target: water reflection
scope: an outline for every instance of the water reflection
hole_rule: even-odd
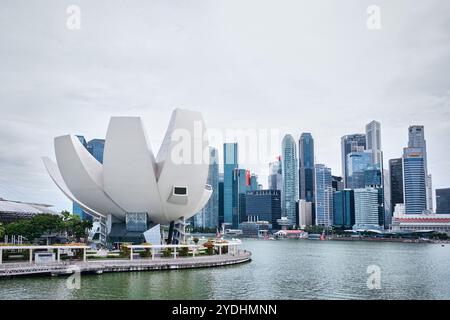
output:
[[[43,277],[4,279],[0,280],[0,299],[7,299],[450,299],[450,276],[448,270],[450,263],[450,246],[443,247],[433,244],[415,244],[387,243],[291,240],[281,241],[269,241],[245,240],[245,248],[253,252],[253,262],[241,265],[215,268],[150,272],[116,273],[97,275],[82,275],[80,290],[68,290],[65,283],[66,277]],[[366,283],[369,275],[366,271],[369,265],[378,265],[381,269],[381,290],[368,290]]]

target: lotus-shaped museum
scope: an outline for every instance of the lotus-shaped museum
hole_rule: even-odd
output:
[[[45,166],[52,179],[62,192],[72,201],[76,203],[86,212],[94,217],[107,219],[110,230],[113,223],[125,223],[128,231],[144,231],[152,224],[169,224],[175,221],[189,218],[205,206],[212,193],[211,186],[206,184],[208,173],[209,158],[204,159],[203,155],[208,146],[203,118],[199,112],[177,109],[172,114],[166,134],[156,158],[153,153],[141,117],[112,117],[109,124],[105,141],[103,164],[99,163],[86,149],[75,135],[65,135],[54,138],[56,164],[47,157],[43,158]],[[143,221],[146,229],[141,229]]]

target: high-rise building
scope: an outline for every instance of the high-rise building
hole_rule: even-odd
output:
[[[433,200],[432,181],[432,175],[430,174],[428,174],[426,178],[427,196],[427,208],[428,212],[433,212],[434,207],[433,204]]]
[[[391,209],[392,215],[395,210],[395,205],[404,203],[403,182],[403,162],[402,158],[397,158],[389,160],[390,184],[390,191]]]
[[[364,187],[376,187],[381,188],[382,186],[383,180],[381,171],[379,165],[369,165],[364,171]]]
[[[420,125],[413,125],[408,128],[408,148],[420,148],[422,151],[424,170],[425,175],[426,193],[427,206],[426,209],[431,212],[433,211],[432,183],[431,177],[428,173],[427,162],[427,153],[426,142],[425,137],[424,126]]]
[[[221,227],[224,222],[224,188],[223,173],[219,173],[218,192],[219,201],[218,216],[218,226]]]
[[[366,151],[352,152],[347,155],[347,173],[346,188],[352,189],[363,188],[365,187],[365,171],[372,163],[372,152],[368,150],[364,150]]]
[[[269,171],[268,184],[268,188],[272,190],[282,190],[282,181],[283,183],[282,176],[282,167],[281,156],[278,156],[276,161],[269,163]]]
[[[300,199],[303,199],[309,202],[314,202],[314,141],[312,137],[311,133],[302,133],[299,140],[299,182],[300,180],[299,193]]]
[[[339,191],[335,191],[333,195],[333,225],[338,226],[351,228],[355,223],[355,215],[354,192],[352,189],[346,189]]]
[[[263,221],[267,221],[271,224],[273,229],[277,229],[277,219],[281,219],[281,194],[280,190],[272,190],[260,190],[248,191],[245,198],[246,204],[246,220]]]
[[[258,180],[258,176],[256,174],[252,173],[250,177],[250,190],[258,190],[259,188]]]
[[[381,127],[380,123],[375,120],[366,125],[366,149],[372,151],[372,164],[379,165],[382,169],[382,162],[381,139]]]
[[[288,218],[290,222],[293,226],[296,221],[296,203],[299,198],[299,194],[298,163],[295,139],[289,134],[284,136],[282,143],[282,169],[283,181],[282,204],[282,212],[283,216]]]
[[[445,188],[441,189],[436,189],[436,213],[439,214],[450,214],[450,188]]]
[[[422,214],[427,208],[427,198],[426,177],[424,164],[425,160],[423,150],[422,148],[409,148],[404,148],[403,159],[403,183],[405,211],[406,214]]]
[[[234,170],[238,168],[238,143],[224,143],[223,147],[224,151],[224,169],[223,192],[224,220],[224,223],[231,224],[233,223],[233,180]]]
[[[348,169],[347,162],[347,155],[352,152],[363,152],[366,148],[366,134],[352,134],[350,135],[346,135],[341,138],[341,148],[342,170],[342,175],[344,182],[344,187],[348,189],[348,184],[347,179],[348,181],[347,167]]]
[[[408,147],[411,148],[420,148],[424,149],[425,152],[426,150],[426,143],[424,130],[424,126],[420,125],[413,125],[408,128]]]
[[[392,217],[391,200],[391,196],[390,175],[390,171],[385,169],[383,171],[383,185],[384,207],[384,225],[385,229],[389,229],[392,223]]]
[[[218,153],[216,148],[210,147],[209,150],[210,157],[210,161],[208,175],[207,184],[211,185],[213,192],[209,200],[205,206],[193,217],[195,226],[200,227],[214,228],[219,226],[219,184],[219,172],[218,157]]]
[[[88,150],[94,157],[96,159],[101,163],[103,163],[103,157],[105,144],[105,140],[103,139],[92,139],[94,140],[90,140],[87,144],[87,148]]]
[[[300,227],[302,227],[309,226],[313,224],[312,206],[312,202],[309,202],[303,199],[300,199],[298,203],[298,208],[299,206],[298,213],[299,217],[298,219],[298,223]]]
[[[359,229],[373,229],[371,228],[379,229],[379,189],[369,187],[367,188],[354,189],[355,213],[355,223],[354,228]]]
[[[333,191],[340,191],[344,189],[344,183],[342,177],[332,175],[332,185]]]
[[[245,205],[245,198],[247,191],[251,191],[251,176],[249,171],[245,169],[234,169],[233,173],[232,190],[232,214],[233,212],[232,221],[232,228],[238,228],[240,223],[246,220],[246,216],[245,214],[246,210]]]
[[[331,169],[322,164],[315,164],[315,224],[322,226],[331,226],[333,223],[333,197],[332,180]]]
[[[81,143],[88,151],[98,162],[103,163],[103,157],[105,141],[104,139],[94,139],[87,142],[84,136],[78,134],[77,137]],[[73,203],[72,208],[73,214],[79,215],[81,219],[86,220],[92,220],[92,216],[86,213],[77,203]]]
[[[384,189],[383,187],[384,183],[384,179],[379,164],[374,164],[368,166],[364,171],[364,186],[365,188],[369,187],[377,189],[379,193],[378,202],[378,208],[379,224],[380,226],[385,224],[384,196]]]

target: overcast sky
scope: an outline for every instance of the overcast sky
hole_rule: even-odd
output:
[[[142,115],[150,136],[153,149],[158,150],[173,108],[178,107],[202,111],[208,127],[224,130],[231,128],[271,128],[290,133],[297,139],[302,132],[311,132],[315,140],[316,161],[330,166],[334,174],[341,174],[340,136],[364,131],[364,125],[374,119],[381,122],[383,148],[385,160],[400,156],[407,141],[407,127],[412,124],[424,124],[428,148],[428,164],[435,188],[450,187],[450,103],[450,1],[349,0],[311,1],[289,0],[215,0],[107,1],[87,0],[55,1],[1,0],[0,9],[0,197],[55,204],[57,209],[70,208],[70,204],[48,177],[40,158],[45,155],[54,158],[53,137],[64,134],[84,134],[87,139],[104,138],[110,115]],[[366,25],[368,5],[377,4],[381,10],[381,30],[369,30]],[[69,30],[66,26],[68,5],[78,5],[81,10],[81,30]],[[267,165],[243,164],[256,172],[266,185]]]

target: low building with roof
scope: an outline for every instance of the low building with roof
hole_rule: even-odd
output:
[[[0,197],[0,222],[5,224],[8,223],[23,219],[31,218],[35,216],[40,214],[44,214],[61,215],[61,214],[51,209],[53,206],[48,204],[32,203],[25,202],[19,201],[7,200]]]
[[[429,214],[400,214],[394,215],[393,220],[392,227],[392,231],[398,231],[421,232],[429,232],[433,231],[450,235],[450,214],[439,214],[431,213]]]

